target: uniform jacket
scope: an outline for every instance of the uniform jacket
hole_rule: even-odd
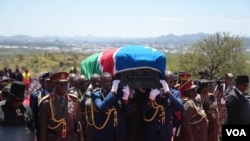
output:
[[[244,94],[241,95],[236,89],[235,87],[229,94],[227,97],[226,102],[227,111],[228,115],[227,124],[250,124],[250,105],[249,101],[245,96]]]
[[[156,108],[157,106],[154,108],[155,105],[152,103],[148,103],[149,98],[146,96],[148,98],[144,102],[147,108],[141,109],[145,111],[144,112],[143,132],[143,136],[145,141],[154,141],[159,140],[170,141],[172,136],[173,119],[173,115],[174,111],[181,111],[183,110],[183,106],[182,101],[180,98],[180,94],[179,90],[176,89],[172,89],[172,96],[170,96],[170,97],[165,94],[161,92],[161,94],[157,96],[154,102],[158,105],[161,105]],[[160,134],[156,135],[156,134],[160,132]],[[153,104],[154,106],[151,105]],[[144,119],[146,118],[147,120]]]
[[[83,95],[80,100],[80,105],[81,111],[82,121],[83,125],[88,126],[86,125],[91,124],[92,126],[91,113],[90,115],[91,111],[91,91],[88,89]],[[85,126],[84,128],[86,128]]]
[[[50,93],[46,90],[44,89],[40,89],[34,93],[32,93],[30,99],[33,102],[30,102],[30,106],[32,110],[34,118],[35,126],[37,137],[39,133],[39,131],[38,133],[39,127],[39,119],[38,121],[39,113],[39,103],[45,95],[49,94]]]
[[[184,98],[183,100],[184,110],[182,113],[182,117],[181,124],[177,132],[178,140],[179,141],[207,141],[208,123],[206,115],[202,107],[202,106],[201,102],[196,100],[192,100],[188,98]]]
[[[79,101],[77,97],[71,94],[66,94],[65,97],[66,98],[65,102],[65,106],[64,111],[62,108],[59,102],[56,97],[56,94],[49,94],[44,97],[39,105],[39,141],[54,141],[58,140],[63,141],[82,141],[82,134],[78,134],[82,132],[79,124],[80,122],[80,108]]]
[[[33,115],[31,109],[26,105],[22,104],[18,109],[14,109],[9,105],[8,101],[5,100],[0,102],[0,140],[7,141],[19,141],[20,139],[23,141],[34,141],[35,138],[34,129]]]
[[[93,118],[94,128],[95,126],[93,133],[93,140],[100,141],[110,141],[114,140],[115,137],[117,141],[124,141],[125,139],[126,134],[126,130],[124,118],[124,114],[127,113],[131,113],[132,109],[133,108],[129,106],[131,105],[123,104],[121,97],[121,93],[118,89],[118,92],[114,97],[111,92],[107,92],[102,88],[95,90],[91,95],[91,97],[93,104],[93,110],[94,110],[93,114],[94,120]]]
[[[80,90],[75,88],[76,87],[71,87],[70,89],[69,87],[68,93],[75,95],[79,98],[79,101],[83,95],[83,94]]]

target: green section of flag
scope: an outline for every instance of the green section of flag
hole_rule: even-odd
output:
[[[98,61],[98,59],[101,54],[102,53],[97,53],[93,54],[84,59],[81,63],[81,67],[80,65],[81,70],[81,74],[85,75],[89,80],[91,76],[91,75],[95,73],[100,74],[101,74],[100,65]]]

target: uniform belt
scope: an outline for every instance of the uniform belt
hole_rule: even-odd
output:
[[[58,131],[48,130],[48,133],[58,136],[62,137],[62,131]],[[66,137],[71,135],[75,133],[73,130],[68,131],[67,129],[66,133]]]

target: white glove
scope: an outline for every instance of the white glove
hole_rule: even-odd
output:
[[[120,80],[113,80],[112,85],[111,92],[117,93],[118,86],[120,82]]]
[[[172,136],[175,136],[176,134],[176,127],[173,127],[172,130]]]
[[[169,87],[165,80],[160,80],[161,85],[162,84],[164,91],[164,93],[168,91],[170,91]]]
[[[160,93],[159,89],[152,89],[150,92],[149,98],[152,100],[155,100],[155,97],[160,94]]]
[[[130,94],[130,90],[128,85],[124,86],[125,87],[121,90],[123,91],[123,95],[122,99],[127,100],[128,100],[128,98]]]

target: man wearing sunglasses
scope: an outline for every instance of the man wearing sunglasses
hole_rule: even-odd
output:
[[[69,74],[66,72],[58,72],[50,76],[50,80],[54,83],[54,91],[50,94],[43,97],[39,105],[39,136],[38,140],[41,141],[58,141],[56,140],[65,141],[83,141],[82,133],[82,129],[80,119],[80,107],[79,100],[76,95],[70,94],[68,92],[68,80]]]
[[[6,90],[7,94],[6,100],[1,101],[0,104],[0,136],[1,140],[8,141],[20,141],[18,140],[27,141],[32,141],[35,139],[34,128],[34,123],[32,111],[30,107],[24,104],[23,103],[23,102],[25,98],[25,84],[20,81],[13,81],[13,82],[10,86],[9,90]]]

